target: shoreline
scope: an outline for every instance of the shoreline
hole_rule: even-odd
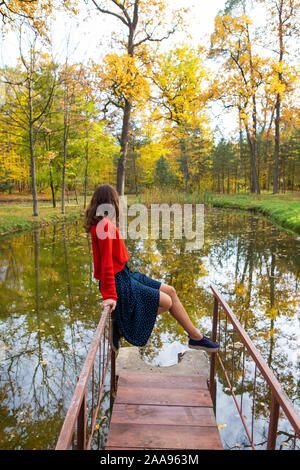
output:
[[[289,201],[289,207],[284,207],[282,206],[288,202],[282,201],[266,201],[262,200],[242,201],[231,200],[229,198],[216,198],[212,197],[211,205],[217,208],[232,209],[251,212],[257,215],[264,216],[272,223],[285,230],[292,232],[296,235],[300,235],[300,202],[294,201]]]
[[[42,213],[39,217],[30,216],[24,217],[17,215],[9,215],[2,217],[0,214],[0,238],[8,237],[8,236],[41,228],[56,224],[62,222],[68,222],[73,219],[76,220],[84,217],[84,209],[81,210],[77,210],[75,211],[69,210],[64,214],[53,214],[45,216],[44,217]],[[3,207],[1,204],[1,208]]]
[[[156,190],[148,191],[135,199],[139,202],[148,205],[155,203],[159,204],[166,203],[170,205],[175,203],[184,204],[203,204],[208,207],[239,210],[244,211],[265,217],[272,223],[283,229],[291,232],[296,235],[300,235],[300,194],[296,193],[292,194],[280,195],[263,194],[259,195],[247,194],[214,194],[206,192],[202,193],[189,193],[170,191],[163,192]]]
[[[271,196],[235,195],[195,194],[175,194],[171,192],[166,194],[156,193],[149,193],[138,196],[128,195],[129,202],[137,202],[144,203],[147,207],[152,203],[162,204],[163,202],[169,204],[178,203],[182,204],[187,203],[202,203],[207,207],[211,207],[244,211],[265,217],[272,223],[283,229],[291,232],[296,235],[300,235],[300,198],[292,200],[278,196],[273,197]],[[66,214],[60,213],[58,208],[53,209],[48,202],[40,204],[40,216],[35,218],[32,214],[32,208],[28,201],[16,204],[13,202],[0,202],[0,237],[6,237],[13,234],[44,227],[61,222],[65,222],[69,221],[73,218],[78,219],[82,218],[84,214],[84,209],[76,204],[72,204],[66,205]]]

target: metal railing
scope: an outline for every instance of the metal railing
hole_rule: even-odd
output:
[[[66,416],[56,446],[56,450],[66,450],[70,449],[89,450],[91,446],[100,404],[103,393],[107,373],[110,366],[110,394],[111,402],[115,395],[116,389],[115,360],[115,352],[111,347],[110,337],[112,333],[112,323],[109,307],[105,307],[103,311],[92,341],[84,364],[82,369]],[[88,402],[90,410],[88,414]]]
[[[293,443],[295,448],[296,443],[296,439],[300,437],[300,417],[289,399],[286,395],[277,379],[267,364],[258,350],[254,345],[227,303],[214,285],[210,285],[214,295],[214,304],[212,334],[212,340],[220,343],[220,350],[215,354],[211,355],[209,386],[213,400],[215,403],[216,385],[215,379],[216,367],[216,358],[219,363],[229,390],[233,398],[241,419],[252,449],[256,448],[254,442],[254,421],[255,401],[257,390],[257,382],[259,373],[263,378],[271,395],[269,415],[269,422],[267,440],[267,450],[273,450],[276,446],[280,408],[294,430]],[[243,414],[243,396],[245,385],[245,357],[247,353],[254,362],[253,380],[251,386],[253,391],[252,402],[252,409],[251,430],[246,423],[246,418]],[[241,366],[238,370],[235,370],[235,365],[234,354],[236,350],[240,351],[240,355],[239,359]],[[233,382],[238,376],[240,401],[238,399]],[[234,342],[234,334],[238,334],[241,343]],[[228,346],[228,340],[229,336],[231,340],[231,347]],[[232,331],[229,331],[228,321],[232,328],[233,327]],[[230,371],[226,370],[226,365],[230,367]],[[223,320],[221,317],[223,312]]]

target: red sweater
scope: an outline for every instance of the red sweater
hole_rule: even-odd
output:
[[[94,268],[94,278],[101,280],[100,289],[103,299],[112,299],[117,300],[117,295],[116,291],[114,275],[122,270],[129,258],[129,254],[128,253],[121,235],[118,229],[109,218],[103,218],[98,224],[91,227],[91,235],[93,252]]]

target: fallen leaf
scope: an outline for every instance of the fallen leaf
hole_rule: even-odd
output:
[[[235,348],[233,349],[238,349],[243,347],[245,345],[241,344],[243,343],[238,342],[234,343],[233,347]]]
[[[218,428],[221,429],[228,426],[227,425],[226,423],[224,424],[220,424],[219,423]]]

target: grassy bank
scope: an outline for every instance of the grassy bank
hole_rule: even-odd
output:
[[[257,196],[249,195],[229,196],[213,195],[211,199],[211,204],[216,207],[234,208],[253,211],[260,214],[267,216],[272,220],[281,226],[294,232],[300,234],[300,197],[295,196],[277,195],[267,195]]]
[[[83,214],[83,210],[82,205],[78,205],[73,202],[66,204],[66,213],[62,215],[60,206],[53,209],[51,202],[40,202],[39,207],[39,217],[34,217],[32,214],[32,203],[21,201],[17,204],[8,202],[0,203],[0,236],[16,232],[40,227],[62,221],[69,221],[73,219],[78,218]]]
[[[253,211],[253,212],[267,216],[274,222],[285,228],[293,231],[300,235],[300,193],[274,195],[272,194],[264,194],[260,195],[246,194],[229,195],[225,194],[214,194],[205,192],[200,194],[196,193],[191,193],[187,194],[182,191],[172,191],[150,190],[138,197],[138,201],[148,205],[152,203],[165,203],[169,204],[178,203],[203,203],[208,206],[229,208]]]
[[[300,194],[295,193],[291,194],[281,195],[263,194],[259,196],[250,194],[227,195],[221,194],[214,194],[205,192],[200,194],[196,193],[186,193],[183,191],[153,189],[145,191],[141,196],[129,195],[127,201],[129,205],[135,202],[143,203],[149,206],[152,203],[163,203],[170,204],[177,203],[181,204],[188,203],[194,204],[199,203],[203,203],[207,206],[247,210],[269,217],[272,221],[285,228],[300,234]],[[0,202],[0,236],[19,231],[40,227],[61,221],[70,221],[83,215],[83,202],[80,198],[78,206],[74,200],[66,204],[66,213],[62,215],[60,206],[53,208],[51,202],[40,201],[39,206],[40,217],[34,217],[32,214],[32,205],[31,201],[25,198],[10,203],[7,197],[6,202]]]

